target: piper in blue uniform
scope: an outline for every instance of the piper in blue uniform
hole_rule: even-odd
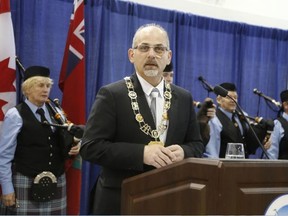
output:
[[[54,117],[46,103],[48,99],[53,82],[49,77],[50,73],[48,68],[40,66],[31,66],[24,73],[24,81],[22,85],[22,91],[26,99],[15,107],[8,110],[5,116],[0,137],[0,179],[2,190],[1,208],[5,209],[5,213],[14,214],[22,214],[26,215],[33,214],[42,215],[59,214],[66,214],[66,181],[64,171],[64,163],[68,155],[76,155],[79,151],[80,145],[72,146],[74,141],[73,136],[63,132],[62,130],[42,123],[56,123]],[[66,147],[63,143],[70,143],[69,151],[65,151]]]
[[[274,129],[271,135],[271,146],[268,150],[268,155],[270,159],[288,159],[288,90],[283,90],[280,95],[282,104],[279,117],[275,120],[274,121]]]

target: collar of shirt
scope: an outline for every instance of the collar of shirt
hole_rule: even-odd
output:
[[[32,103],[27,99],[25,99],[25,102],[29,107],[37,119],[38,119],[38,115],[36,113],[37,109],[42,108],[44,110],[46,119],[50,122],[51,122],[51,118],[49,114],[49,112],[45,104],[45,103],[40,107],[39,107]]]
[[[164,84],[163,78],[161,81],[156,87],[153,86],[149,83],[137,73],[136,74],[137,76],[144,92],[146,95],[146,97],[149,97],[150,93],[152,92],[153,88],[157,88],[158,89],[161,96],[161,98],[163,98]]]
[[[45,113],[49,111],[47,109],[44,103],[43,106],[39,107],[32,103],[27,99],[25,99],[25,102],[29,107],[32,111],[34,113],[36,113],[37,109],[42,108],[45,112]]]
[[[283,111],[282,117],[287,121],[288,121],[288,114],[284,112]]]
[[[236,114],[235,117],[235,121],[237,122],[242,135],[244,134],[244,132],[241,121],[240,120]],[[223,110],[223,112],[232,122],[232,117],[233,113],[227,111],[220,107],[219,108],[222,112]],[[246,126],[247,127],[248,127],[247,123]],[[247,114],[245,113],[244,113],[245,115]]]
[[[231,121],[232,119],[232,113],[227,111],[220,107],[219,108]]]

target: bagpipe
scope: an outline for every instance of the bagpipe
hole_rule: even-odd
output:
[[[245,114],[245,117],[249,119],[251,124],[257,124],[262,123],[267,124],[267,126],[271,131],[271,126],[272,128],[273,131],[274,124],[271,123],[272,120],[266,120],[261,117],[255,116],[257,117],[252,117],[248,115]],[[202,76],[199,76],[198,79],[202,84],[204,89],[208,91],[209,92],[214,92],[214,87],[207,82]],[[254,89],[254,93],[265,98],[267,100],[268,100],[278,107],[281,106],[280,103],[269,97],[264,95],[264,94],[256,89]],[[244,117],[242,113],[237,109],[235,111],[237,115],[238,115],[240,119],[244,119]],[[198,102],[197,104],[200,108],[202,104]],[[212,106],[211,105],[211,101],[209,104],[208,102],[208,107]],[[220,86],[217,86],[218,90],[219,89],[218,87]]]
[[[84,130],[84,125],[76,125],[72,123],[72,122],[68,120],[66,115],[62,107],[60,106],[59,99],[57,99],[57,98],[53,100],[49,99],[46,102],[47,107],[48,107],[57,123],[50,123],[46,121],[43,122],[43,125],[44,124],[58,128],[61,128],[66,130],[72,135],[73,135],[75,143],[78,143],[83,136]]]
[[[264,119],[261,117],[252,117],[247,115],[240,106],[233,98],[228,95],[228,91],[222,87],[218,86],[213,87],[202,77],[198,77],[199,81],[201,81],[205,89],[209,92],[209,91],[213,91],[216,95],[219,95],[223,97],[228,97],[232,100],[233,100],[237,107],[234,112],[238,115],[239,119],[246,122],[253,135],[253,136],[267,158],[269,158],[266,151],[263,146],[262,143],[264,143],[268,141],[272,132],[274,127],[274,123],[273,120],[268,119]],[[255,125],[257,127],[256,128],[251,126],[251,125]],[[255,129],[257,129],[257,134],[255,133]]]
[[[57,128],[59,128],[73,136],[74,140],[72,146],[78,143],[82,137],[84,132],[84,125],[76,125],[67,119],[67,116],[60,104],[59,99],[57,99],[57,98],[53,100],[49,98],[48,99],[45,103],[49,111],[52,115],[56,122],[52,123],[47,121],[42,122],[42,124],[43,124]],[[25,69],[17,56],[16,59],[16,63],[19,68],[22,72],[23,73],[25,73]]]

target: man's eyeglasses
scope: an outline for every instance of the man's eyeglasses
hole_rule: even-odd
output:
[[[145,53],[149,51],[151,47],[152,49],[153,47],[154,52],[161,56],[163,55],[165,51],[168,51],[168,48],[161,45],[152,46],[143,44],[140,45],[136,46],[135,45],[134,49],[138,49],[141,52]]]

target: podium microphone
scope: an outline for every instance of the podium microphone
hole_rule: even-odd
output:
[[[213,92],[213,87],[208,83],[207,82],[202,76],[199,76],[198,79],[200,81],[204,84],[202,85],[206,87],[203,87],[209,92]]]
[[[215,86],[214,89],[214,93],[217,95],[221,95],[219,96],[226,97],[227,95],[230,99],[230,96],[228,95],[228,91],[222,87],[220,86]],[[233,101],[235,102],[234,98]]]
[[[253,90],[253,93],[258,95],[259,96],[260,96],[269,101],[279,108],[280,108],[282,107],[280,102],[279,102],[272,98],[268,96],[267,96],[257,89],[255,87]]]
[[[220,86],[215,86],[214,89],[214,93],[223,97],[229,97],[236,105],[243,118],[248,125],[249,129],[253,132],[252,133],[256,140],[258,145],[262,150],[267,159],[269,159],[269,158],[268,154],[266,150],[261,143],[254,130],[250,124],[249,121],[243,111],[243,110],[235,99],[229,95],[227,90]]]

